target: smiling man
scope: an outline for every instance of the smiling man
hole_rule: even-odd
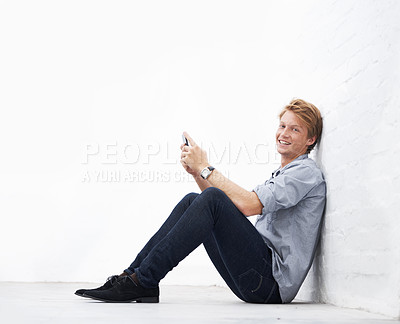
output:
[[[175,207],[165,222],[140,252],[130,266],[119,275],[114,275],[101,287],[94,289],[82,289],[75,291],[77,295],[107,302],[159,302],[159,282],[182,260],[202,243],[212,262],[229,287],[237,297],[246,302],[259,303],[288,303],[293,300],[311,267],[320,233],[321,220],[325,203],[326,187],[323,175],[313,160],[308,155],[320,138],[322,131],[322,120],[319,110],[313,105],[301,99],[294,99],[279,114],[280,121],[276,136],[277,151],[281,156],[281,164],[279,169],[274,171],[270,179],[250,191],[244,189],[227,178],[209,164],[206,152],[198,146],[188,133],[184,133],[190,145],[181,145],[181,163],[185,170],[194,177],[202,193],[189,193]],[[255,226],[245,217],[258,214]]]
[[[286,109],[280,113],[280,124],[276,136],[277,149],[281,156],[281,167],[286,165],[301,155],[311,150],[311,146],[316,142],[317,135],[313,134],[309,138],[309,132],[307,128],[307,121],[305,120],[306,116],[302,116],[297,110]]]

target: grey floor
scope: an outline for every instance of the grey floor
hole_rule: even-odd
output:
[[[161,286],[160,304],[141,304],[137,303],[121,304],[105,303],[78,297],[73,294],[76,289],[93,287],[97,284],[67,283],[0,283],[0,323],[94,323],[98,324],[109,323],[243,323],[370,323],[400,323],[385,317],[365,312],[335,307],[327,305],[296,302],[285,305],[263,305],[242,303],[228,289],[216,287],[182,286]]]

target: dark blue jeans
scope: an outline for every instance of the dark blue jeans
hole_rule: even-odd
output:
[[[237,208],[224,192],[216,188],[212,187],[204,190],[201,194],[191,193],[185,196],[175,207],[169,217],[153,237],[152,237],[125,272],[129,274],[135,272],[140,283],[147,288],[156,287],[169,271],[202,243],[216,268],[227,284],[237,297],[246,302],[259,303],[282,303],[278,286],[272,275],[272,261],[271,252],[264,242],[261,236],[251,223]]]

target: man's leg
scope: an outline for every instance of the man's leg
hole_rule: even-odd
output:
[[[230,273],[226,267],[224,262],[221,256],[217,243],[213,234],[211,234],[203,243],[203,244],[208,255],[217,270],[228,286],[236,296],[240,299],[244,299],[240,292],[239,288],[234,281]]]
[[[189,193],[177,204],[167,219],[156,233],[152,237],[140,252],[135,259],[128,268],[123,271],[131,276],[134,272],[134,269],[140,266],[142,262],[147,256],[152,249],[166,236],[179,220],[186,210],[199,194],[195,193]]]
[[[217,270],[229,287],[235,294],[239,298],[246,302],[263,303],[282,303],[279,291],[279,287],[274,278],[272,272],[272,254],[270,250],[266,245],[257,230],[245,216],[239,212],[228,215],[215,226],[212,234],[203,244],[209,256]],[[225,226],[225,222],[230,222],[233,226]]]
[[[232,202],[221,190],[214,188],[208,188],[192,202],[169,232],[151,249],[138,267],[134,268],[139,284],[134,284],[128,275],[110,290],[103,292],[93,292],[88,297],[106,301],[143,301],[142,298],[155,298],[157,289],[159,281],[174,267],[199,245],[213,234],[220,250],[222,258],[235,284],[239,289],[242,299],[251,302],[268,302],[272,294],[276,289],[276,284],[274,280],[268,277],[270,273],[266,256],[268,251],[261,237],[254,227],[236,207]],[[226,260],[227,256],[233,260]],[[236,253],[240,257],[235,257]]]
[[[141,285],[147,288],[157,287],[159,283],[165,276],[170,271],[182,260],[209,237],[221,213],[231,213],[233,208],[237,210],[233,204],[226,208],[229,198],[223,199],[219,199],[221,190],[214,188],[208,188],[201,193],[190,205],[166,236],[155,245],[141,263],[134,271]]]
[[[271,252],[256,229],[249,221],[237,208],[224,192],[216,188],[209,188],[196,198],[164,239],[156,245],[135,271],[140,283],[146,287],[155,287],[164,276],[200,244],[204,244],[209,255],[217,269],[235,294],[243,300],[250,302],[266,302],[281,303],[278,286],[272,275],[272,263]]]

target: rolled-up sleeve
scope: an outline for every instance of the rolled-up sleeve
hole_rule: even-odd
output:
[[[306,165],[296,165],[298,166],[288,168],[277,176],[254,188],[253,190],[257,195],[263,206],[262,214],[272,213],[280,209],[289,208],[296,205],[300,200],[306,196],[308,192],[320,182],[318,178],[319,174],[315,172],[312,168]]]

